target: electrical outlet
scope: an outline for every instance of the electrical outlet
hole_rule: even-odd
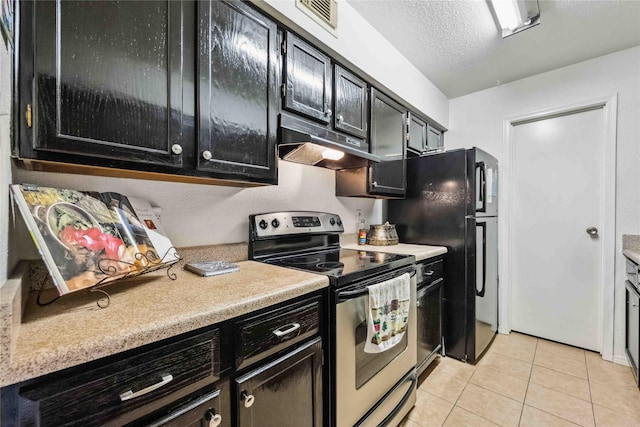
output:
[[[365,220],[364,215],[363,215],[361,210],[357,209],[359,210],[356,210],[356,217],[357,229],[360,229],[365,227]]]

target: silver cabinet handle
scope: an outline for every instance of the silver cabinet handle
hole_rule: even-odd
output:
[[[255,398],[254,396],[250,394],[245,390],[241,392],[241,399],[243,403],[246,408],[249,408],[254,404]]]
[[[296,330],[300,328],[301,325],[298,323],[290,323],[291,326],[285,329],[283,329],[279,328],[273,331],[273,334],[277,336],[277,337],[281,337],[287,335]]]
[[[430,270],[424,273],[426,274],[424,275],[428,276],[432,276],[435,272],[434,270]]]
[[[343,115],[338,115],[337,120],[338,122],[342,122],[344,120]]]
[[[129,390],[121,394],[120,393],[120,397],[121,401],[125,401],[139,397],[149,393],[167,384],[173,380],[173,376],[171,374],[167,374],[162,376],[162,380],[159,382],[136,392]]]
[[[378,185],[377,181],[375,181],[371,183],[372,187],[377,187]]]
[[[179,155],[181,154],[183,150],[181,146],[182,145],[177,144],[173,144],[171,148],[172,152],[177,155]]]
[[[332,115],[332,111],[331,109],[327,109],[325,113],[326,116],[330,116]]]
[[[211,159],[212,157],[212,153],[210,151],[206,150],[207,151],[203,151],[202,155],[203,159],[207,160],[207,161]]]
[[[595,227],[590,227],[586,229],[587,234],[589,234],[591,236],[597,236],[598,234],[598,229]]]

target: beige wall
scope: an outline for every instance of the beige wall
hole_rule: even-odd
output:
[[[4,283],[10,270],[13,266],[14,260],[9,266],[9,250],[8,246],[9,232],[9,218],[10,214],[9,205],[8,185],[11,181],[10,152],[10,122],[11,100],[11,56],[2,43],[0,45],[0,286]]]
[[[640,181],[640,46],[615,53],[451,100],[450,105],[450,132],[446,133],[445,144],[447,149],[475,146],[485,149],[501,160],[503,156],[503,119],[521,116],[537,111],[563,106],[618,94],[616,205],[616,249],[615,287],[614,358],[624,360],[625,303],[624,298],[624,259],[622,255],[622,234],[640,234],[640,192],[638,188]]]

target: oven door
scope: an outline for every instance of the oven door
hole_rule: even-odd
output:
[[[336,345],[335,349],[336,361],[335,381],[336,387],[335,402],[336,426],[377,425],[379,420],[370,419],[367,415],[376,413],[375,406],[386,405],[382,400],[416,365],[416,285],[415,268],[413,266],[348,286],[335,291],[336,303]],[[397,345],[386,351],[374,354],[364,352],[367,331],[366,314],[368,295],[366,287],[406,273],[411,272],[411,294],[408,329],[404,337]],[[391,410],[391,414],[403,410],[407,412],[415,402],[415,385],[406,389],[405,395],[397,399],[398,405]]]

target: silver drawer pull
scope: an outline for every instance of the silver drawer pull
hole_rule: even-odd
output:
[[[139,397],[151,392],[167,384],[173,380],[173,376],[171,374],[167,374],[162,376],[162,380],[159,382],[136,392],[130,390],[120,394],[121,401],[125,401]]]
[[[432,276],[435,272],[434,270],[430,270],[424,273],[426,274],[424,275],[428,276]]]
[[[285,329],[281,329],[279,328],[273,331],[273,332],[277,337],[281,337],[290,334],[290,333],[295,331],[300,328],[301,325],[298,323],[290,323],[291,326]]]

